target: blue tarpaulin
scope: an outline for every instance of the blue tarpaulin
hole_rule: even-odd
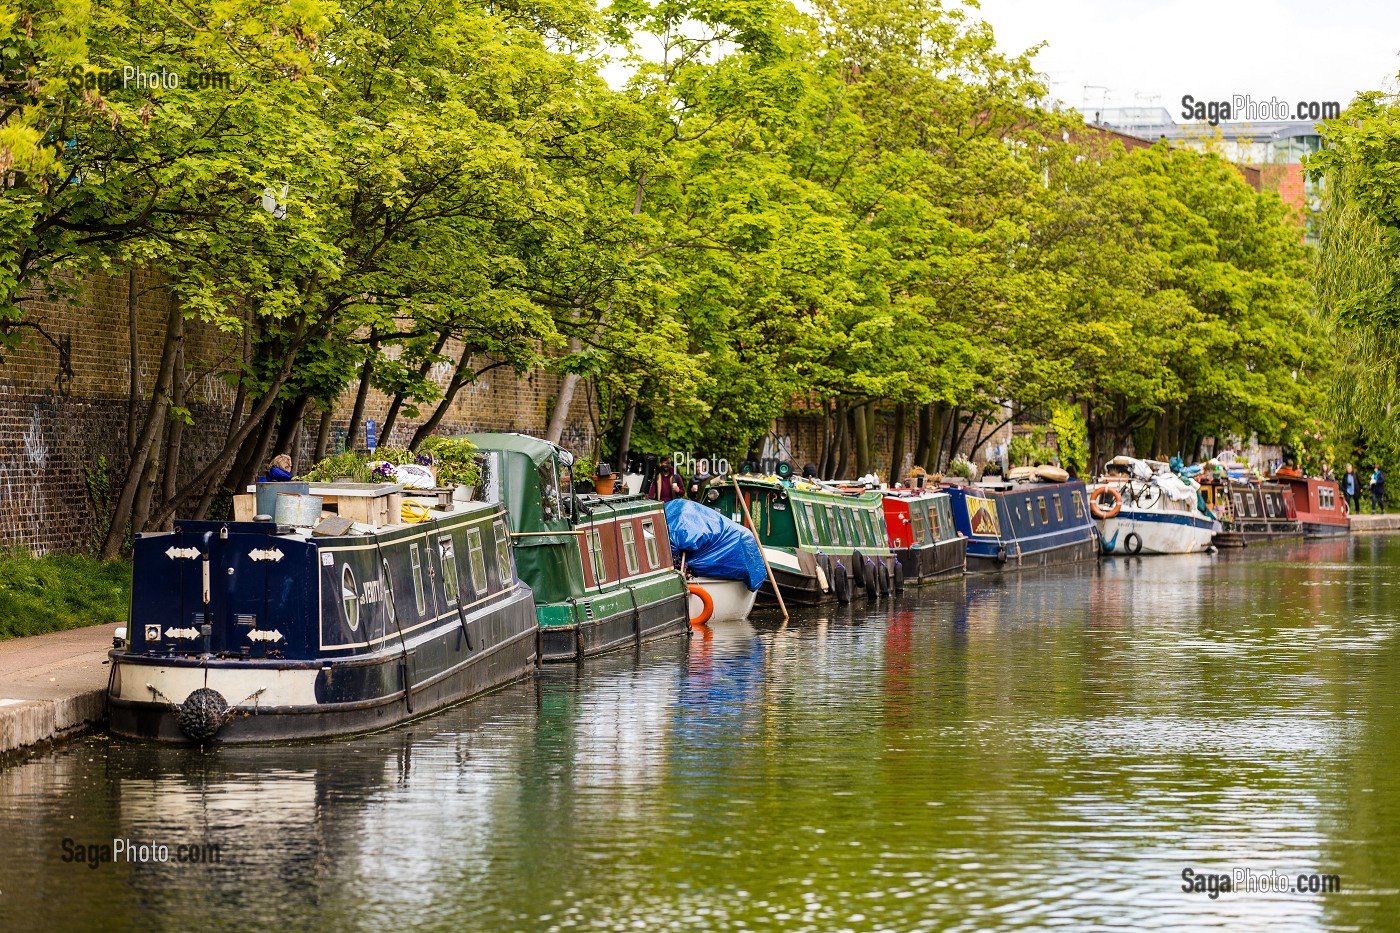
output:
[[[766,579],[766,573],[757,542],[752,532],[726,517],[716,510],[689,500],[674,499],[665,503],[665,512],[673,557],[678,561],[684,552],[687,568],[699,575],[746,581],[751,590],[757,591]]]

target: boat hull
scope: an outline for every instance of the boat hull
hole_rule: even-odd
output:
[[[1098,520],[1102,550],[1106,554],[1173,554],[1203,552],[1211,546],[1220,526],[1211,520],[1187,515],[1146,511],[1140,512],[1124,508],[1118,515],[1112,518]]]
[[[375,731],[426,715],[533,673],[537,651],[533,600],[528,588],[520,587],[512,598],[467,617],[471,648],[459,622],[441,625],[403,645],[388,646],[373,654],[343,658],[294,661],[286,660],[152,656],[116,649],[110,653],[113,666],[108,701],[108,729],[120,737],[175,743],[190,743],[177,722],[177,706],[201,686],[218,692],[232,710],[209,744],[232,744],[310,739]]]
[[[967,555],[967,573],[1002,573],[1061,565],[1096,559],[1098,547],[1093,538],[1023,553],[1009,552],[1004,561],[999,556]]]
[[[932,545],[909,548],[896,549],[895,554],[903,567],[905,585],[918,585],[960,577],[966,572],[966,541],[962,538],[951,538]]]
[[[539,656],[543,663],[577,662],[589,657],[640,645],[651,640],[689,633],[688,593],[678,582],[673,586],[660,584],[647,591],[638,590],[634,596],[625,589],[609,594],[609,599],[581,600],[570,608],[575,617],[582,616],[584,620],[561,624],[541,624],[539,631]],[[679,580],[679,574],[669,574],[668,580]]]
[[[744,581],[707,577],[696,577],[689,580],[690,586],[702,588],[710,595],[714,609],[707,622],[735,622],[747,618],[756,600],[757,591],[751,591]],[[695,619],[703,609],[703,603],[699,597],[693,594],[689,598],[690,619]]]
[[[1319,538],[1342,537],[1350,535],[1350,527],[1349,522],[1342,523],[1330,522],[1318,522],[1302,521],[1303,537],[1308,538]]]
[[[789,552],[773,549],[765,549],[773,576],[777,580],[785,605],[814,606],[838,601],[833,581],[818,571],[818,557],[805,549]],[[833,568],[839,564],[847,569],[852,600],[868,597],[868,591],[857,584],[853,570],[853,554],[824,554]],[[894,577],[895,555],[891,553],[883,555],[877,554],[863,555],[867,559],[887,568],[891,582]],[[758,594],[759,601],[776,603],[771,581],[765,581]]]
[[[1234,548],[1300,538],[1304,533],[1302,523],[1296,520],[1285,520],[1273,522],[1252,522],[1236,523],[1230,528],[1215,535],[1213,541],[1218,548]]]

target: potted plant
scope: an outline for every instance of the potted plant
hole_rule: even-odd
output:
[[[594,476],[594,484],[597,494],[604,496],[613,495],[616,477],[608,463],[598,463]]]
[[[426,439],[420,447],[421,452],[430,454],[436,467],[437,482],[441,486],[455,489],[454,497],[460,500],[471,501],[481,480],[481,468],[477,458],[475,445],[464,438],[450,438],[434,436]]]

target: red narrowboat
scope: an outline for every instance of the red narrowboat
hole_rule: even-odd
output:
[[[965,570],[966,556],[966,541],[958,532],[953,519],[950,494],[940,491],[913,489],[891,489],[884,491],[883,506],[889,546],[899,562],[904,580],[912,584],[963,576]]]
[[[1300,472],[1286,468],[1275,473],[1273,479],[1291,491],[1298,518],[1301,522],[1304,537],[1311,538],[1342,536],[1350,533],[1349,514],[1337,481],[1303,476]]]

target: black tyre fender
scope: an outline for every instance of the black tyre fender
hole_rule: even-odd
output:
[[[852,575],[855,586],[859,588],[864,588],[866,584],[865,568],[866,560],[860,551],[856,550],[852,556]]]
[[[833,569],[831,558],[824,553],[819,551],[816,557],[816,562],[822,573],[822,575],[829,592],[834,588],[832,573]]]
[[[996,554],[996,560],[1000,563],[1006,563],[1009,555],[1007,547],[1003,544],[998,546]]]
[[[1128,534],[1124,541],[1124,547],[1127,554],[1132,555],[1136,555],[1140,553],[1142,549],[1142,540],[1138,534],[1134,532]]]
[[[866,594],[869,599],[876,599],[880,594],[880,585],[877,565],[873,559],[866,558],[866,565],[864,569],[865,584]]]
[[[894,565],[893,578],[894,591],[897,593],[903,593],[905,586],[905,582],[904,569],[902,563],[896,557]]]
[[[892,590],[891,573],[888,564],[881,562],[878,566],[878,573],[879,589],[881,597],[888,596]]]
[[[844,566],[838,561],[832,569],[832,588],[839,603],[848,604],[851,599],[851,586],[849,576]]]

